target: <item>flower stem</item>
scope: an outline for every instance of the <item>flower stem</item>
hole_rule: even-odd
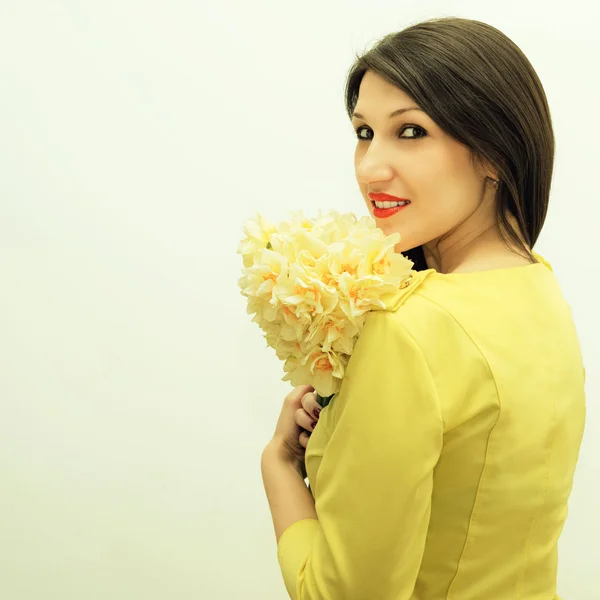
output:
[[[328,405],[335,394],[325,397],[317,393],[317,401],[322,408],[324,408]]]

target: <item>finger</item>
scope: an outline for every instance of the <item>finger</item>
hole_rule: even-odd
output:
[[[310,437],[309,435],[306,431],[302,431],[299,437],[299,442],[302,447],[306,449],[309,439],[310,441]]]
[[[322,408],[317,401],[317,396],[315,392],[309,392],[304,395],[301,402],[302,406],[307,413],[317,419],[318,419]]]
[[[307,393],[309,393],[315,389],[310,385],[302,385],[300,386],[296,386],[286,397],[286,401],[287,401],[293,404],[297,402]]]
[[[308,431],[312,432],[317,423],[317,421],[303,409],[298,409],[295,413],[295,421],[298,426]]]

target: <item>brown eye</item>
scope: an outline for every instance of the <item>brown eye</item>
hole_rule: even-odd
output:
[[[408,139],[416,139],[422,137],[426,137],[427,133],[424,129],[418,126],[413,125],[409,125],[404,127],[401,131],[401,133],[412,130],[413,134],[409,136],[408,135]],[[407,136],[399,136],[402,137],[407,137]]]

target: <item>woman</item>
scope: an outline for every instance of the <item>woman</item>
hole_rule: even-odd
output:
[[[447,18],[420,23],[386,37],[353,65],[348,77],[345,102],[358,138],[355,155],[355,175],[368,209],[384,233],[400,232],[398,250],[413,258],[419,270],[393,310],[370,313],[353,353],[340,391],[320,413],[311,386],[296,388],[285,400],[274,436],[262,455],[262,473],[277,536],[279,560],[289,595],[295,600],[467,600],[552,599],[556,597],[557,542],[565,520],[585,419],[584,374],[580,347],[570,312],[549,264],[532,251],[546,216],[554,158],[554,139],[546,96],[533,68],[516,45],[495,28],[474,20]],[[305,465],[313,495],[304,482]],[[380,193],[394,197],[387,205]]]

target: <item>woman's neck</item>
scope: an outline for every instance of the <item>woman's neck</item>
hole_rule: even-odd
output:
[[[523,249],[513,244],[509,245],[502,236],[498,227],[495,222],[489,218],[469,223],[465,223],[447,236],[424,245],[423,249],[428,268],[432,268],[441,273],[470,272],[531,264],[531,260]],[[514,219],[509,219],[515,228],[516,223]]]

